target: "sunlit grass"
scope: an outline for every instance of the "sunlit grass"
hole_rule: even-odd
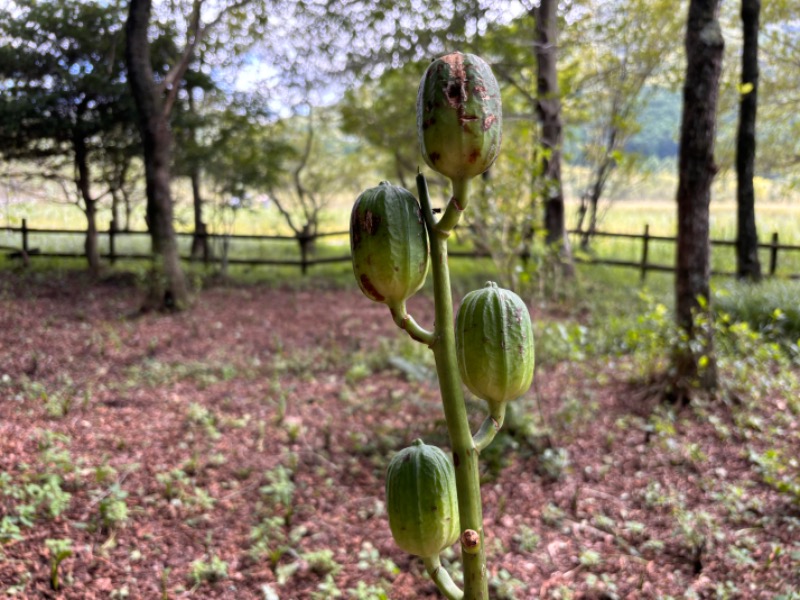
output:
[[[601,203],[599,229],[603,231],[642,235],[647,225],[651,236],[675,237],[677,219],[674,197],[677,181],[673,171],[663,169],[609,190],[609,199]],[[25,218],[29,228],[84,230],[86,218],[77,206],[71,203],[42,200],[21,201],[18,197],[0,203],[0,247],[20,248],[21,234],[9,231],[3,227],[19,227]],[[777,182],[757,177],[757,223],[761,242],[767,244],[777,232],[781,244],[800,245],[800,202],[796,202],[798,194]],[[208,202],[205,211],[205,218],[212,233],[220,234],[292,236],[292,232],[273,204],[265,203],[235,211]],[[727,172],[716,179],[711,210],[711,237],[716,240],[734,240],[736,233],[735,187],[731,174]],[[299,245],[293,240],[235,240],[230,242],[230,256],[242,260],[300,260]],[[591,241],[589,255],[599,259],[608,258],[638,263],[642,257],[642,240],[598,237]],[[80,233],[55,235],[30,233],[29,246],[46,252],[83,253],[83,237]],[[347,231],[352,194],[341,194],[331,200],[327,210],[322,213],[320,231]],[[565,167],[568,227],[574,227],[577,219],[577,202],[574,198],[587,178],[585,168]],[[317,240],[315,258],[345,257],[350,251],[347,234]],[[150,249],[149,236],[118,235],[114,246],[119,255],[148,254]],[[648,251],[648,263],[668,266],[674,264],[675,244],[669,241],[651,240]],[[176,231],[191,234],[193,221],[191,203],[185,191],[179,190],[176,208]],[[736,266],[733,246],[715,246],[712,250],[712,269],[717,272],[732,272]],[[786,276],[800,273],[800,252],[779,252],[776,275]],[[111,216],[109,207],[103,206],[98,214],[100,252],[106,254],[109,248],[108,231]],[[140,200],[134,207],[131,229],[144,231],[144,203]],[[217,259],[223,255],[223,240],[215,237],[211,242],[212,253]],[[766,248],[760,251],[762,270],[769,272],[770,250]],[[183,255],[189,254],[190,239],[188,235],[179,237],[179,246]],[[615,268],[625,272],[624,279],[638,282],[639,273],[634,269]],[[273,267],[232,266],[231,270],[256,271]],[[320,274],[334,265],[314,266],[310,272]],[[650,271],[646,278],[664,277]],[[575,237],[572,242],[578,252],[579,240]],[[290,266],[284,269],[299,272],[299,268]]]

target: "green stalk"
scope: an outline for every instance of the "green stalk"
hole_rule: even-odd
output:
[[[452,179],[453,193],[440,220],[435,226],[435,230],[447,236],[450,232],[457,224],[463,211],[466,209],[469,201],[468,189],[469,179]]]
[[[456,355],[452,294],[450,284],[447,250],[447,238],[451,229],[457,223],[460,211],[440,230],[434,219],[425,178],[420,172],[417,176],[418,192],[430,239],[435,305],[434,339],[432,345],[449,436],[453,453],[461,528],[462,559],[464,571],[464,600],[488,600],[488,582],[486,570],[482,507],[478,465],[478,451],[474,444],[468,420]],[[464,181],[460,191],[460,202],[466,205],[467,187]],[[449,205],[441,220],[451,213]]]
[[[390,311],[394,321],[400,328],[406,331],[411,338],[429,346],[434,342],[434,333],[427,330],[420,326],[407,312],[405,301],[395,304],[389,304]]]
[[[491,407],[490,414],[484,421],[474,437],[474,443],[479,453],[489,445],[494,439],[497,433],[502,427],[505,418],[506,402]]]
[[[464,596],[463,592],[455,585],[446,569],[441,566],[439,555],[431,557],[423,558],[426,569],[431,578],[445,597],[449,600],[462,600]]]

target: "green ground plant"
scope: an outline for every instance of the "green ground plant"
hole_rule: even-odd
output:
[[[194,560],[190,567],[189,578],[195,589],[204,583],[213,583],[228,579],[228,563],[220,558],[217,554],[212,552],[201,559]]]
[[[60,587],[59,567],[64,560],[72,556],[72,539],[48,539],[44,541],[50,557],[50,581],[52,589],[58,591]]]

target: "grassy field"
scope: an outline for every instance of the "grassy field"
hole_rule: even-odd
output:
[[[609,191],[609,199],[601,203],[599,227],[602,231],[642,235],[647,224],[652,236],[674,236],[676,232],[676,207],[672,198],[676,185],[675,174],[668,170],[663,170]],[[37,199],[28,201],[6,194],[4,202],[0,202],[0,247],[20,247],[20,234],[7,231],[6,227],[19,227],[25,218],[29,228],[83,230],[86,218],[74,204]],[[757,178],[757,222],[761,243],[769,243],[776,232],[781,244],[800,245],[800,204],[797,191],[787,189],[778,182]],[[293,234],[274,206],[263,204],[235,212],[210,204],[205,211],[211,232],[222,233],[269,235],[289,235]],[[716,181],[711,209],[711,233],[714,240],[734,240],[736,233],[735,185],[730,174],[725,174]],[[294,241],[236,241],[231,244],[231,256],[242,259],[299,260],[299,247]],[[598,238],[592,241],[590,253],[594,257],[630,261],[640,261],[643,242],[635,239]],[[58,235],[30,234],[29,246],[49,252],[81,253],[83,244],[83,235]],[[355,193],[345,194],[331,202],[321,219],[321,230],[326,231],[347,231],[349,212]],[[566,172],[568,201],[568,227],[575,227],[578,207],[575,197],[587,174],[577,167],[567,167]],[[317,256],[323,258],[346,256],[349,252],[347,235],[323,239],[317,246]],[[144,254],[150,249],[148,236],[119,236],[116,242],[117,253]],[[650,241],[649,262],[664,265],[673,264],[675,251],[674,242]],[[179,190],[176,211],[176,227],[179,232],[190,233],[192,228],[191,205],[185,193]],[[712,251],[712,269],[730,273],[735,267],[734,247],[717,246]],[[800,252],[780,252],[776,274],[780,276],[800,274]],[[134,206],[131,230],[145,230],[142,202]],[[101,231],[107,231],[111,216],[108,207],[98,212],[98,221]],[[769,249],[762,249],[760,256],[764,270],[769,264]],[[215,256],[222,256],[222,241],[217,240],[212,243]],[[188,253],[190,240],[188,236],[180,239],[181,251]],[[101,234],[100,242],[101,252],[108,252],[108,237]],[[631,270],[631,280],[637,275]]]

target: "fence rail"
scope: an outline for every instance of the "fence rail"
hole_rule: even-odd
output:
[[[675,272],[675,266],[649,262],[650,242],[655,241],[677,243],[677,238],[673,236],[658,236],[649,234],[649,225],[645,225],[643,234],[620,233],[597,231],[591,235],[597,238],[620,238],[643,241],[639,261],[628,261],[609,258],[602,258],[594,257],[587,259],[580,256],[575,257],[576,262],[591,264],[636,268],[640,270],[640,277],[643,282],[649,271],[660,272]],[[788,244],[781,244],[779,240],[779,232],[773,232],[769,243],[758,243],[758,248],[769,250],[769,263],[765,274],[772,277],[777,274],[779,251],[794,252],[800,252],[800,245]],[[710,246],[731,247],[736,247],[736,240],[710,239]],[[711,269],[711,275],[718,276],[736,277],[738,273],[729,271],[722,271]],[[574,235],[585,236],[586,232],[579,230],[571,230],[567,233]],[[800,274],[789,274],[788,277],[792,279],[800,279]]]
[[[304,275],[309,267],[350,261],[350,254],[328,257],[313,256],[312,245],[319,238],[348,236],[348,231],[332,231],[313,234],[283,235],[234,234],[202,233],[208,241],[222,241],[224,250],[222,256],[205,256],[199,259],[184,255],[182,260],[210,263],[223,263],[233,265],[259,265],[299,267]],[[645,280],[648,272],[675,272],[674,265],[650,262],[651,242],[676,243],[677,237],[650,234],[649,225],[645,225],[643,234],[597,231],[590,234],[594,239],[615,238],[641,242],[640,258],[636,260],[623,260],[611,257],[588,257],[579,253],[575,257],[576,262],[592,265],[605,265],[639,270],[641,281]],[[81,258],[84,253],[50,251],[30,247],[30,235],[85,235],[85,231],[72,229],[48,229],[28,227],[27,220],[23,219],[20,227],[6,226],[0,230],[12,234],[19,234],[19,246],[0,246],[0,251],[5,251],[9,258],[21,259],[26,265],[32,257]],[[276,258],[240,258],[228,256],[227,245],[237,241],[266,241],[291,242],[297,244],[299,259]],[[113,264],[118,260],[152,260],[152,253],[118,252],[117,240],[122,237],[150,236],[147,231],[119,231],[111,222],[107,230],[98,232],[99,237],[106,236],[108,243],[108,252],[99,255]],[[778,232],[773,232],[769,242],[758,243],[758,248],[769,251],[769,260],[765,275],[776,276],[780,253],[800,252],[800,245],[780,243]],[[487,252],[458,250],[450,253],[452,258],[484,258],[489,256]],[[710,246],[735,247],[736,241],[712,238]],[[735,272],[712,270],[712,276],[736,276]],[[585,231],[571,229],[568,234],[582,237],[587,235]],[[195,234],[188,232],[177,232],[178,238],[192,238]],[[793,279],[800,279],[800,273],[786,275]]]

